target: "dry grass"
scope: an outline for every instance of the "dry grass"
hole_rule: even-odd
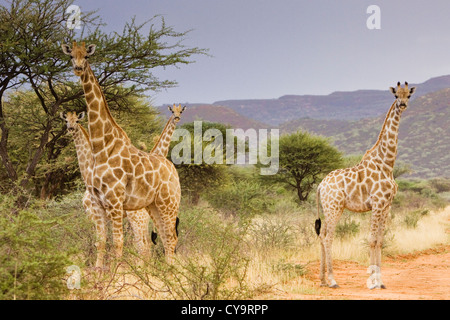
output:
[[[232,255],[235,250],[222,252],[224,258],[230,257],[230,265],[224,265],[224,272],[229,272],[229,276],[218,287],[218,298],[223,299],[254,299],[289,298],[290,295],[317,294],[319,289],[307,274],[308,264],[319,260],[320,246],[312,224],[313,218],[303,213],[293,214],[282,214],[257,216],[252,222],[243,237],[241,245],[244,250],[239,255],[245,254],[245,262]],[[141,269],[135,269],[132,262],[116,270],[114,275],[86,283],[84,294],[70,297],[82,299],[210,299],[214,284],[210,278],[217,270],[213,268],[214,261],[212,253],[197,257],[195,261],[189,258],[189,250],[179,253],[174,268],[166,269],[160,265],[154,264]],[[382,254],[403,254],[449,243],[450,206],[443,210],[429,213],[420,218],[415,228],[408,227],[404,222],[407,212],[395,214],[388,222],[386,238],[387,244]],[[335,259],[367,263],[368,259],[367,241],[370,215],[351,214],[351,219],[360,225],[359,232],[350,236],[336,239],[333,244],[333,255]],[[201,278],[198,273],[202,270],[206,273]],[[233,264],[240,265],[235,270]]]

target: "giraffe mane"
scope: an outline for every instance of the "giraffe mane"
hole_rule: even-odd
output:
[[[151,149],[150,153],[154,152],[154,151],[158,145],[161,140],[163,136],[164,135],[160,135],[154,138],[154,142],[155,141],[153,148]],[[171,121],[174,117],[173,113],[171,116],[164,127],[162,132],[164,132],[166,130],[169,125]]]
[[[378,147],[381,141],[381,139],[384,134],[386,130],[385,127],[386,127],[386,123],[388,118],[395,106],[395,102],[396,104],[395,100],[394,102],[390,108],[386,116],[381,130],[377,140],[374,145],[373,147],[366,151],[360,162],[360,163],[367,159],[370,153]]]
[[[102,98],[102,102],[104,103],[107,114],[109,117],[111,122],[119,131],[125,138],[129,143],[130,141],[130,140],[128,136],[124,130],[118,125],[111,113],[107,103],[106,99],[104,95],[103,90],[100,90],[100,93]],[[93,72],[91,68],[89,63],[86,60],[86,67],[90,73],[91,72],[93,75]],[[97,86],[100,87],[99,83],[96,77],[94,75],[94,81]]]

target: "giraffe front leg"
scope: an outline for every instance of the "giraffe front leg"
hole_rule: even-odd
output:
[[[390,205],[389,205],[380,211],[374,211],[372,215],[371,224],[371,232],[369,244],[370,246],[370,265],[367,272],[370,275],[367,281],[367,287],[370,289],[386,289],[386,287],[383,283],[381,277],[381,253],[384,237],[384,233],[386,220],[389,212],[390,212]]]
[[[95,244],[97,251],[96,255],[97,255],[96,259],[95,268],[101,270],[104,268],[104,258],[106,251],[106,243],[107,235],[106,228],[105,213],[102,208],[98,206],[95,202],[93,202],[89,192],[86,190],[83,200],[83,206],[90,220],[94,223],[96,232],[96,240]]]
[[[114,208],[112,209],[108,209],[107,215],[111,217],[112,225],[112,231],[114,251],[116,260],[122,258],[124,237],[123,234],[123,208]]]
[[[149,254],[148,228],[150,217],[148,213],[145,209],[135,211],[128,211],[127,213],[128,219],[132,228],[133,232],[135,245],[138,252],[144,259],[148,258]]]

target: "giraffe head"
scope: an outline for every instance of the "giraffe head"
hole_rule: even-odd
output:
[[[75,75],[80,76],[83,74],[87,65],[87,61],[88,57],[92,55],[95,51],[96,45],[92,44],[86,47],[84,42],[82,42],[81,46],[77,46],[77,44],[74,40],[72,49],[68,44],[61,44],[62,49],[65,54],[70,56],[73,64],[73,68]]]
[[[396,106],[400,111],[404,111],[407,108],[409,100],[411,96],[415,91],[416,87],[412,87],[411,89],[408,88],[408,84],[409,83],[405,82],[405,87],[401,89],[401,85],[399,81],[396,88],[390,87],[390,91],[395,95],[396,101]]]
[[[61,111],[60,116],[61,118],[66,121],[68,131],[72,133],[74,132],[78,125],[78,121],[84,118],[85,114],[85,112],[81,112],[78,116],[75,112],[69,112],[66,114],[62,112]]]
[[[168,110],[171,111],[174,116],[174,122],[177,123],[180,121],[182,112],[186,109],[186,106],[183,107],[182,108],[180,103],[178,107],[174,103],[173,106],[168,106]]]

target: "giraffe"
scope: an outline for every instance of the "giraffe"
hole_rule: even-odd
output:
[[[166,158],[159,155],[144,152],[133,146],[125,131],[117,124],[111,114],[100,86],[88,62],[88,58],[95,52],[96,45],[92,44],[86,47],[84,42],[79,46],[74,41],[71,49],[68,44],[62,44],[62,51],[71,58],[75,75],[80,77],[87,104],[87,109],[89,136],[94,164],[91,176],[92,182],[89,187],[92,200],[105,210],[106,214],[112,221],[113,240],[115,254],[118,259],[122,256],[123,246],[123,224],[124,210],[137,210],[145,208],[154,219],[156,227],[161,236],[167,261],[171,263],[178,238],[176,232],[176,222],[181,196],[181,192],[178,174],[173,163]]]
[[[167,157],[172,136],[175,129],[177,123],[181,120],[181,116],[182,112],[186,109],[186,106],[182,107],[180,103],[178,107],[174,103],[173,106],[174,107],[168,106],[168,109],[172,114],[165,126],[161,134],[157,138],[155,144],[150,153],[157,154],[164,157]],[[152,242],[156,245],[157,234],[155,230],[152,230],[151,237]],[[178,229],[179,219],[177,216],[176,223],[176,230]]]
[[[181,108],[181,104],[177,107],[175,103],[173,106],[174,107],[168,106],[168,110],[172,112],[172,114],[165,126],[161,134],[155,144],[150,153],[157,154],[166,157],[168,153],[171,140],[174,131],[177,123],[180,121],[182,112],[186,109],[186,106],[182,107]]]
[[[410,97],[415,92],[415,87],[408,89],[407,81],[403,89],[398,81],[396,89],[391,86],[390,90],[395,96],[395,100],[387,114],[378,138],[373,147],[366,152],[359,164],[353,167],[333,171],[326,176],[319,185],[317,191],[317,210],[318,218],[315,223],[315,228],[321,242],[321,259],[320,274],[321,286],[328,286],[325,274],[327,268],[330,283],[329,287],[335,288],[339,287],[333,275],[332,262],[332,242],[336,225],[344,209],[360,213],[372,210],[370,226],[369,250],[370,264],[368,271],[370,276],[367,282],[368,289],[386,288],[381,279],[381,249],[383,242],[385,223],[398,187],[393,177],[393,170],[397,152],[398,130],[402,112],[407,108]],[[324,220],[324,227],[321,233],[320,202],[323,208]]]
[[[87,189],[84,194],[83,199],[83,206],[88,216],[95,225],[96,233],[96,237],[97,257],[95,267],[103,270],[107,235],[106,230],[106,222],[107,218],[104,210],[92,201],[88,186],[91,181],[90,177],[93,169],[93,158],[88,133],[79,122],[85,115],[84,111],[78,115],[74,112],[65,114],[62,111],[59,116],[66,121],[67,129],[73,138],[76,150],[81,175]],[[135,245],[141,255],[145,257],[148,256],[148,225],[150,217],[145,209],[140,210],[124,212],[124,217],[128,217],[134,236]]]

